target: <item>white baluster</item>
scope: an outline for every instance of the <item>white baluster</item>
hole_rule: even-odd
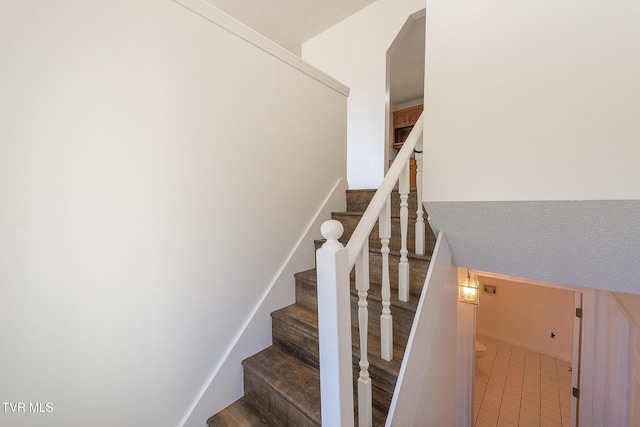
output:
[[[369,364],[367,356],[368,352],[368,308],[367,297],[370,284],[369,275],[369,249],[368,244],[363,248],[361,253],[356,262],[356,288],[358,292],[359,299],[358,304],[358,312],[360,343],[360,363],[359,361],[360,372],[358,382],[358,418],[360,427],[368,427],[372,426],[372,396],[371,381],[368,370]]]
[[[425,252],[425,224],[423,216],[422,191],[423,160],[423,156],[421,144],[419,142],[420,150],[415,152],[416,168],[416,181],[417,205],[415,231],[415,253],[422,256]]]
[[[392,317],[390,307],[390,294],[389,261],[389,245],[391,234],[391,222],[390,197],[388,197],[384,207],[379,216],[379,234],[381,242],[382,264],[382,312],[380,320],[381,334],[381,358],[388,361],[393,357],[393,330]]]
[[[407,241],[408,217],[409,174],[409,163],[404,168],[399,180],[400,210],[401,244],[400,255],[400,259],[398,267],[399,276],[398,287],[398,298],[402,301],[407,302],[409,298],[409,271]]]
[[[350,427],[354,425],[353,389],[352,350],[351,336],[349,259],[348,250],[337,240],[343,235],[343,227],[338,221],[333,220],[324,222],[321,228],[321,235],[328,240],[316,251],[319,345],[321,402],[322,425]]]

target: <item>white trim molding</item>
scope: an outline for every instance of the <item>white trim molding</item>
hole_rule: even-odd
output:
[[[345,96],[349,96],[350,88],[303,60],[291,52],[259,33],[209,3],[205,0],[174,0],[178,3],[198,14],[217,25],[225,29],[277,58],[338,92]]]
[[[312,249],[315,240],[321,238],[320,231],[321,225],[334,211],[342,211],[346,209],[346,191],[349,185],[345,178],[339,178],[319,206],[312,218],[274,277],[239,330],[230,346],[226,349],[223,357],[217,362],[202,388],[197,395],[178,426],[183,427],[200,426],[208,418],[242,396],[242,376],[241,361],[267,347],[271,342],[271,331],[270,312],[295,302],[294,289],[294,274],[314,262],[315,253]],[[267,325],[268,337],[265,332],[265,325]],[[263,337],[261,342],[256,336]]]

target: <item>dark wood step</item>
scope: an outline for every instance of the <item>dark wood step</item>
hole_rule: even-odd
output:
[[[272,312],[273,345],[243,361],[245,396],[207,420],[209,427],[242,426],[319,426],[321,421],[319,375],[317,313],[317,287],[316,272],[314,268],[296,274],[296,304]],[[390,259],[390,279],[392,290],[391,312],[394,325],[394,357],[390,362],[380,359],[379,319],[381,311],[381,258],[380,243],[376,224],[370,238],[370,266],[368,358],[373,395],[373,426],[384,426],[419,298],[430,260],[430,255],[417,256],[413,253],[414,227],[417,196],[414,189],[409,196],[409,219],[408,242],[410,274],[410,301],[405,303],[397,300],[399,252],[399,197],[397,193],[392,194],[392,235]],[[345,228],[344,243],[349,238],[374,194],[373,190],[348,190],[347,195],[348,212],[333,214],[334,218],[340,220]],[[359,374],[360,347],[357,323],[357,295],[352,272],[351,281],[352,356],[354,387],[354,404],[357,413],[357,381]],[[429,255],[432,251],[436,239],[429,226],[425,223],[427,232],[425,248]],[[316,248],[323,242],[317,241]]]
[[[408,302],[399,301],[392,293],[392,298],[390,307],[393,320],[394,329],[393,330],[395,342],[402,343],[406,343],[414,317],[419,298],[419,295],[411,295]],[[296,280],[296,300],[298,304],[313,312],[316,320],[317,318],[317,281],[315,269],[295,274]],[[369,332],[378,335],[380,334],[380,318],[382,307],[381,286],[375,283],[371,283],[367,298],[369,313],[368,317],[369,321],[368,324]],[[351,291],[351,322],[353,327],[358,327],[358,321],[357,314],[359,297],[352,282]]]
[[[275,343],[287,349],[300,359],[315,367],[319,365],[317,313],[298,304],[294,304],[272,313],[273,323],[273,339]],[[373,403],[385,413],[388,411],[399,371],[407,340],[394,339],[394,356],[391,361],[386,361],[380,358],[380,338],[378,334],[368,333],[368,349],[369,373],[372,381],[373,397]],[[353,326],[352,330],[354,387],[357,388],[357,379],[359,375],[360,347],[358,327]]]
[[[245,397],[243,397],[207,420],[208,427],[245,427],[268,426],[267,422],[256,412]]]
[[[431,258],[430,255],[417,255],[410,253],[407,255],[409,267],[409,281],[410,301],[415,300],[416,305],[420,295],[425,281]],[[400,256],[399,252],[393,251],[389,254],[389,276],[390,286],[392,290],[392,298],[397,298],[397,292],[399,277],[398,267],[400,260]],[[370,251],[369,256],[370,263],[369,276],[371,283],[382,283],[382,253],[378,250],[376,251]]]
[[[414,296],[419,297],[425,281],[431,258],[431,255],[417,255],[410,252],[407,256],[409,267],[409,274],[410,294]],[[370,263],[369,272],[369,278],[370,282],[380,284],[382,281],[382,255],[380,250],[369,250],[369,259]],[[389,278],[392,294],[397,291],[399,278],[398,273],[398,268],[400,261],[400,253],[396,251],[389,252]],[[318,239],[315,243],[316,251],[321,247],[324,241]],[[352,287],[354,287],[355,269],[351,270]],[[304,272],[298,273],[303,274]]]
[[[354,212],[364,212],[370,203],[374,195],[376,190],[364,189],[360,190],[347,190],[346,195],[346,201],[347,211]],[[415,189],[410,191],[408,198],[408,207],[410,215],[415,215],[417,210],[417,194]],[[398,214],[400,209],[400,199],[399,194],[396,189],[391,196],[391,207],[392,213]]]
[[[361,213],[357,212],[333,212],[332,219],[337,220],[344,226],[344,232],[342,236],[339,240],[345,245],[347,244],[356,227],[361,219]],[[389,246],[392,251],[400,251],[401,241],[401,237],[400,220],[399,216],[392,215],[391,220],[391,237]],[[407,241],[407,250],[414,253],[415,243],[415,216],[410,215],[408,220]],[[435,243],[435,236],[428,223],[425,221],[425,249],[426,253],[432,253]],[[379,249],[381,245],[379,234],[378,222],[375,223],[369,238],[369,245],[371,249]]]
[[[274,345],[243,361],[245,372],[245,398],[268,425],[280,427],[299,426],[321,426],[319,369],[306,364],[278,345]],[[374,406],[373,410],[374,426],[383,426],[386,419],[386,413]]]
[[[271,313],[272,321],[272,339],[274,344],[280,345],[286,348],[297,357],[309,364],[315,367],[319,366],[318,316],[316,312],[298,303],[296,303],[275,311]]]
[[[419,255],[409,252],[407,256],[409,265],[409,273],[410,295],[419,298],[426,276],[431,258],[431,255]],[[370,283],[382,283],[382,255],[380,249],[374,249],[369,251],[369,258],[370,264],[369,273]],[[396,298],[397,294],[393,294],[398,288],[398,268],[400,260],[400,255],[399,251],[390,251],[389,256],[389,271],[390,285],[392,292],[392,298]],[[315,247],[316,251],[320,248],[325,241],[323,240],[315,240]],[[351,271],[352,281],[352,286],[354,286],[353,278],[355,273]]]
[[[278,345],[273,345],[243,361],[245,397],[271,426],[319,426],[321,421],[320,406],[320,390],[319,371],[299,359]]]
[[[272,313],[273,329],[273,342],[286,348],[293,354],[312,366],[318,366],[319,348],[318,341],[317,312],[309,309],[296,303]],[[406,343],[394,340],[394,358],[391,363],[380,360],[380,338],[377,330],[369,330],[369,357],[377,358],[382,370],[397,375]],[[352,342],[354,346],[354,359],[359,347],[359,334],[357,325],[352,325]],[[359,352],[357,360],[359,361]]]

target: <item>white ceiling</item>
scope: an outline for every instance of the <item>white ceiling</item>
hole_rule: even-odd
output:
[[[300,56],[300,48],[301,44],[376,1],[376,0],[234,0],[206,0],[210,3],[231,16],[296,54]]]

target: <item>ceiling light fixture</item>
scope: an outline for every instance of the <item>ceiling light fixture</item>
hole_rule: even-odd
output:
[[[470,269],[467,269],[467,276],[463,278],[458,281],[458,301],[471,304],[478,305],[479,303],[479,283],[475,275],[472,276]]]

